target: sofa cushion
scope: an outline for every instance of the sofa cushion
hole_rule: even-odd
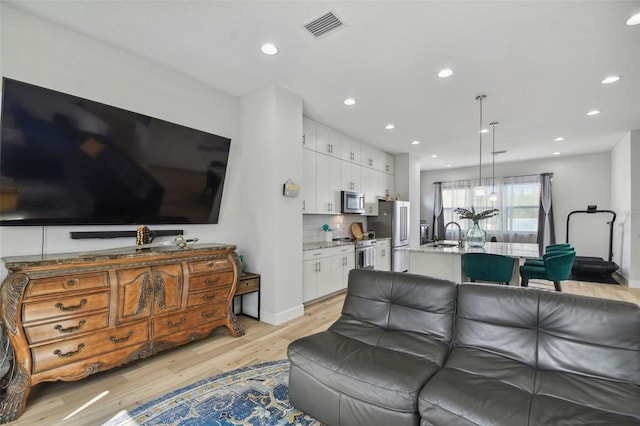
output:
[[[408,353],[370,345],[331,331],[326,331],[299,339],[291,343],[288,350],[288,356],[292,364],[327,387],[365,402],[398,411],[417,412],[417,397],[424,383],[439,369],[439,365],[423,357],[419,357]],[[431,347],[438,352],[441,364],[448,350],[448,346],[443,343]]]
[[[640,306],[629,303],[592,298],[581,296],[548,292],[541,292],[539,302],[538,349],[537,356],[539,369],[565,372],[631,383],[640,385]]]
[[[470,425],[503,425],[508,426],[527,425],[535,374],[535,369],[527,365],[500,355],[476,348],[456,347],[450,354],[444,367],[428,381],[419,396],[419,412],[424,420],[422,424],[445,425],[453,424]]]

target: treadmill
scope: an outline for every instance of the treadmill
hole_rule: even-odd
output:
[[[612,279],[611,274],[616,271],[619,267],[616,263],[612,261],[613,255],[613,228],[616,217],[616,213],[611,210],[598,210],[596,205],[589,205],[586,210],[578,210],[570,212],[567,217],[566,228],[566,243],[569,243],[569,226],[571,216],[575,214],[606,214],[611,215],[611,220],[607,223],[609,226],[609,237],[608,260],[599,257],[577,256],[575,258],[571,274],[571,279],[576,280],[602,282],[617,284],[615,280]]]

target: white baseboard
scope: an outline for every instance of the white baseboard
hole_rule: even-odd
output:
[[[260,321],[273,325],[279,325],[292,319],[300,317],[304,315],[304,305],[301,304],[299,305],[284,311],[275,314],[261,311],[260,316]]]

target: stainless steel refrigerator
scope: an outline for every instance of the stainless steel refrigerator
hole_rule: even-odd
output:
[[[379,209],[377,218],[372,216],[368,218],[368,227],[375,232],[376,238],[390,238],[391,245],[393,256],[392,255],[391,270],[397,272],[407,272],[409,264],[409,219],[410,203],[407,201],[389,201],[379,200]]]

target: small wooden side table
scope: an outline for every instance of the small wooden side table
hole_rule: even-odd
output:
[[[246,274],[240,276],[238,282],[234,297],[240,297],[240,312],[238,313],[257,320],[260,321],[260,276],[261,275],[249,272],[244,273]],[[257,316],[254,316],[246,314],[243,309],[243,303],[244,295],[257,292]]]

